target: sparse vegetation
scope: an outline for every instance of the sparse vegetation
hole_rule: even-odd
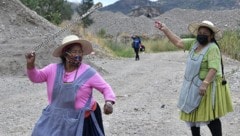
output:
[[[219,42],[220,46],[222,52],[227,55],[234,59],[240,60],[240,30],[235,30],[237,31],[225,31],[223,37]]]
[[[131,46],[130,45],[132,44],[126,44],[128,45],[119,42],[115,42],[112,40],[105,40],[105,43],[106,47],[107,47],[111,50],[113,51],[114,55],[121,57],[132,57],[134,56],[134,52]]]
[[[174,51],[178,50],[177,48],[168,41],[168,39],[164,38],[164,39],[148,40],[142,41],[142,43],[146,48],[146,52],[152,52],[154,53],[168,51]]]
[[[106,36],[106,30],[102,28],[102,29],[99,30],[97,34],[98,37],[103,38]]]
[[[224,32],[223,37],[219,42],[222,53],[229,56],[234,59],[239,60],[240,60],[240,30],[236,30],[238,31],[228,31]],[[179,49],[178,48],[171,44],[168,39],[164,38],[162,39],[158,38],[160,39],[150,39],[142,40],[142,44],[146,47],[146,51],[144,52],[153,53],[168,51],[176,51]],[[103,40],[105,41],[105,45],[111,50],[118,56],[123,57],[132,57],[134,54],[132,50],[131,43],[131,42],[126,43],[126,44],[118,42],[114,42],[110,40]],[[182,35],[181,38],[194,37],[191,35]]]
[[[100,35],[94,38],[99,40],[94,40],[97,41],[101,46],[101,44],[105,46],[103,47],[108,49],[106,50],[109,50],[115,55],[119,57],[132,57],[134,56],[134,52],[131,45],[132,40],[129,40],[129,42],[120,42],[103,38],[102,36],[106,34],[102,32],[105,32],[102,30],[103,31],[98,31],[100,32],[96,35]],[[142,39],[142,43],[145,47],[146,48],[145,52],[150,53],[154,53],[166,51],[174,51],[179,50],[174,46],[166,39],[159,39],[155,40],[151,39]]]

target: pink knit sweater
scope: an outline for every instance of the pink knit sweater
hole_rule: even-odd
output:
[[[75,108],[78,109],[84,107],[85,104],[94,88],[103,94],[105,101],[107,100],[115,102],[115,95],[112,89],[108,83],[101,77],[99,73],[97,73],[81,86],[77,93],[77,95],[75,101]],[[48,102],[51,103],[51,101],[54,84],[57,68],[57,64],[49,64],[49,65],[41,69],[34,68],[32,69],[27,69],[27,74],[30,80],[35,83],[41,83],[46,82],[47,86]],[[75,76],[76,70],[75,70],[71,72],[65,72],[63,75],[63,82],[71,82],[73,81]],[[90,66],[82,63],[77,72],[77,76],[76,78],[80,76],[83,72],[89,68]],[[95,101],[93,97],[91,104],[91,106],[93,105]]]

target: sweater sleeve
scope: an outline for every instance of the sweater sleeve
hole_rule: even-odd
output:
[[[52,71],[53,64],[49,64],[49,65],[41,69],[34,68],[32,69],[27,69],[27,75],[30,80],[35,83],[39,83],[46,82],[48,78],[49,75]]]
[[[90,82],[89,82],[92,87],[96,89],[103,94],[105,101],[110,100],[108,101],[113,101],[115,103],[116,96],[115,95],[115,94],[112,89],[110,85],[103,79],[99,73],[96,73],[90,80]]]

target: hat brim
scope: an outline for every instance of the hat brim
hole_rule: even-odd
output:
[[[218,40],[222,38],[222,33],[220,29],[216,27],[214,27],[210,25],[203,23],[193,23],[189,24],[188,28],[189,32],[195,36],[197,36],[199,27],[207,27],[213,31],[214,33],[214,37],[217,41]]]
[[[83,51],[83,55],[87,55],[91,53],[92,52],[93,52],[92,44],[88,41],[86,40],[74,40],[70,42],[68,42],[59,46],[54,50],[53,55],[55,57],[60,57],[62,55],[62,51],[66,46],[76,43],[81,45]]]

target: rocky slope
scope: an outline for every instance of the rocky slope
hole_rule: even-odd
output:
[[[152,8],[156,8],[161,14],[166,12],[175,8],[187,9],[206,10],[222,10],[239,9],[240,7],[240,0],[200,0],[202,1],[196,0],[159,0],[155,1],[145,0],[118,0],[118,1],[110,5],[103,8],[102,10],[105,11],[120,12],[126,14],[128,14],[138,7],[142,7],[149,6]],[[143,15],[140,11],[139,14],[137,16]],[[151,11],[148,12],[152,13]]]
[[[0,49],[1,47],[0,56],[1,54],[0,60],[1,62],[0,67],[0,71],[1,75],[5,74],[16,75],[20,75],[23,71],[24,63],[25,65],[24,55],[27,51],[31,51],[36,46],[41,43],[44,39],[52,33],[53,33],[60,29],[58,28],[41,17],[34,12],[25,7],[22,3],[17,0],[1,0],[0,3]],[[45,51],[41,50],[38,51],[42,52],[40,56],[38,53],[38,58],[42,58],[46,61],[50,59],[48,55],[50,50],[46,49]],[[43,65],[45,64],[39,63],[37,65]]]
[[[197,21],[208,20],[212,21],[215,25],[219,27],[223,30],[234,30],[239,29],[240,13],[240,9],[228,10],[219,11],[203,10],[199,11],[191,9],[173,9],[157,17],[153,18],[149,18],[145,16],[135,17],[130,17],[119,12],[115,13],[107,11],[101,12],[97,12],[93,13],[91,17],[94,19],[94,25],[90,26],[88,30],[96,34],[99,30],[103,29],[107,31],[107,33],[113,36],[118,36],[124,33],[128,35],[134,34],[141,35],[145,35],[149,37],[153,36],[162,35],[159,31],[154,28],[154,20],[159,20],[165,23],[174,32],[180,35],[184,34],[188,34],[187,25],[192,22]]]
[[[52,24],[45,19],[26,7],[18,0],[1,0],[0,3],[0,63],[0,75],[11,75],[18,76],[24,75],[25,64],[25,60],[24,53],[31,51],[36,47],[42,46],[36,53],[37,57],[36,64],[38,67],[42,67],[52,62],[57,62],[60,60],[51,56],[52,52],[55,47],[59,45],[63,37],[71,33],[69,31],[71,28],[68,29],[61,34],[53,40],[51,37],[62,29]],[[48,39],[50,38],[50,42]]]

